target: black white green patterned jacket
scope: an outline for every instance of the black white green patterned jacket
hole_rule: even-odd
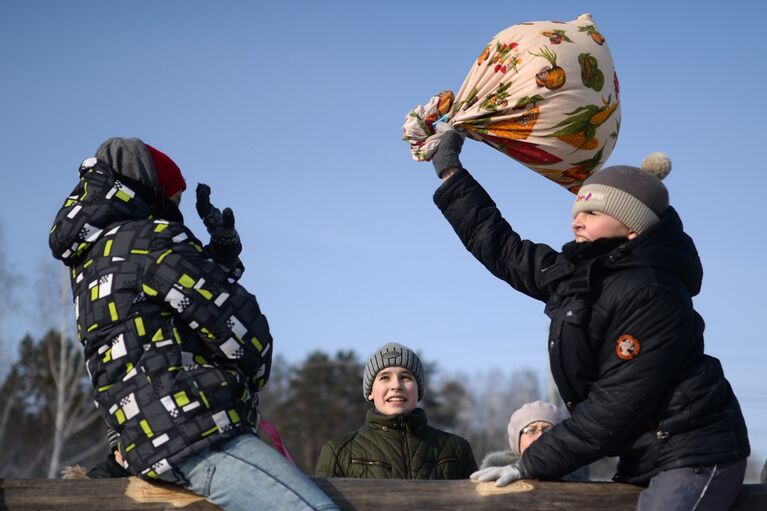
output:
[[[81,180],[57,215],[48,239],[54,256],[70,267],[78,337],[83,346],[88,373],[94,386],[96,404],[109,426],[120,434],[120,450],[131,472],[146,478],[155,477],[193,454],[257,426],[257,392],[267,381],[271,365],[272,341],[267,322],[254,297],[209,257],[203,246],[183,224],[152,217],[152,208],[144,198],[105,162],[91,157],[80,168]]]

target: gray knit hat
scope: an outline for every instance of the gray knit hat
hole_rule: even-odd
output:
[[[418,387],[418,401],[422,399],[425,391],[424,372],[421,361],[417,355],[412,350],[407,347],[397,343],[387,343],[376,351],[368,360],[363,371],[363,396],[366,401],[371,393],[374,380],[377,374],[383,369],[389,367],[402,367],[408,370],[415,376]]]
[[[124,138],[114,137],[108,139],[100,145],[96,152],[96,158],[105,162],[120,174],[137,181],[151,190],[157,191],[161,190],[157,175],[157,171],[152,156],[144,142],[137,138]]]
[[[547,422],[553,425],[557,424],[563,420],[563,415],[556,406],[542,401],[535,401],[530,403],[526,403],[512,414],[507,428],[510,448],[514,455],[519,456],[519,445],[520,435],[523,428],[532,423],[540,421]]]
[[[643,160],[641,168],[630,166],[613,166],[605,168],[589,177],[580,189],[572,210],[573,218],[581,211],[599,211],[615,218],[635,232],[640,233],[659,221],[669,206],[669,194],[661,180],[667,176],[671,169],[671,162],[667,155],[660,153],[652,153]]]

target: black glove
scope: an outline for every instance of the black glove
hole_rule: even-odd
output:
[[[464,137],[450,125],[441,121],[436,127],[436,131],[442,135],[439,145],[431,160],[438,177],[442,178],[442,173],[447,170],[453,168],[463,168],[459,159],[459,155],[464,141]]]
[[[242,250],[241,242],[237,231],[234,226],[235,222],[233,211],[229,208],[224,208],[223,213],[209,202],[211,190],[209,186],[203,183],[198,183],[196,190],[196,210],[212,239],[207,247],[216,262],[229,268],[235,268],[238,264],[238,257]]]
[[[105,460],[88,470],[87,477],[91,479],[100,479],[115,478],[130,477],[132,474],[116,461],[114,452],[111,452]]]

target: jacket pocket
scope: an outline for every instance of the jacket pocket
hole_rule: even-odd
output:
[[[375,466],[384,468],[388,470],[392,470],[392,466],[389,464],[381,461],[375,460],[370,460],[358,458],[351,460],[351,464],[354,465]]]
[[[212,409],[222,409],[235,407],[237,403],[243,399],[245,391],[245,387],[240,376],[236,371],[207,366],[194,368],[186,370],[188,378],[194,381],[193,387],[196,395],[205,401],[206,407]]]
[[[450,479],[455,479],[465,477],[460,460],[455,456],[450,456],[434,460],[424,461],[418,468],[415,479],[439,479],[443,480]]]
[[[552,372],[560,392],[570,410],[573,402],[577,403],[585,399],[592,383],[597,380],[597,360],[589,337],[591,313],[591,306],[586,300],[572,299],[563,304],[556,314],[552,324],[552,330],[549,342],[550,357],[552,362]]]
[[[430,469],[433,467],[441,467],[445,465],[451,464],[453,463],[458,464],[459,462],[458,458],[454,456],[448,456],[450,457],[443,458],[433,461],[424,461],[421,465],[422,468]]]
[[[346,476],[351,478],[386,479],[395,477],[393,467],[388,463],[378,460],[373,460],[361,458],[352,458]]]

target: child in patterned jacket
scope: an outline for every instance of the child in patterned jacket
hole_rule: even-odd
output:
[[[271,368],[272,336],[255,297],[237,283],[243,269],[238,260],[240,246],[231,210],[220,211],[209,203],[210,188],[199,186],[197,208],[212,238],[205,248],[185,225],[178,206],[186,184],[178,166],[166,154],[136,138],[111,138],[79,166],[80,181],[56,216],[49,240],[53,255],[69,267],[79,336],[98,408],[109,427],[119,435],[118,447],[126,469],[135,476],[178,483],[225,509],[337,509],[334,503],[294,465],[254,435],[258,426],[257,393],[266,383]]]

